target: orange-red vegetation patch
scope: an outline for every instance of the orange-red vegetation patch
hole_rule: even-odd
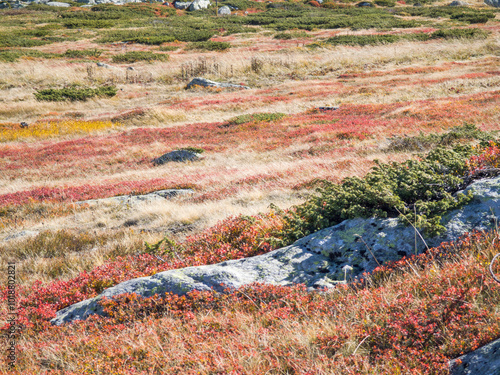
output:
[[[19,291],[20,322],[24,327],[17,373],[35,372],[50,363],[48,359],[34,362],[32,358],[63,357],[77,374],[95,368],[106,373],[124,374],[157,371],[170,374],[223,373],[262,373],[277,372],[303,374],[341,373],[346,374],[376,374],[392,375],[398,372],[427,375],[449,373],[448,361],[500,337],[500,316],[496,308],[500,294],[500,287],[488,274],[486,269],[491,253],[499,252],[498,233],[469,233],[456,243],[445,243],[425,254],[400,261],[378,269],[364,282],[339,287],[331,293],[311,293],[301,286],[279,286],[253,285],[222,294],[196,291],[180,296],[169,294],[143,298],[130,294],[102,302],[107,318],[94,317],[85,321],[59,327],[50,326],[47,320],[54,316],[55,308],[86,297],[107,286],[106,281],[115,274],[115,267],[127,268],[127,273],[135,277],[138,266],[150,272],[161,269],[150,256],[151,268],[146,267],[147,261],[118,262],[112,267],[101,267],[99,280],[93,272],[67,283],[55,282],[44,287],[37,285]],[[84,286],[92,293],[74,293]],[[229,234],[232,228],[217,228]]]

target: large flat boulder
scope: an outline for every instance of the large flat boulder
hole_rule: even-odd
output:
[[[498,8],[500,7],[500,0],[486,0],[483,2],[487,5]]]
[[[464,355],[450,362],[450,375],[500,375],[500,338],[470,353]]]
[[[140,195],[126,195],[110,197],[106,198],[94,199],[74,202],[79,205],[97,206],[102,205],[127,205],[131,206],[142,203],[153,203],[158,202],[160,203],[166,199],[174,198],[175,197],[193,193],[193,189],[166,189]]]
[[[442,221],[447,231],[441,236],[422,240],[412,227],[405,226],[396,218],[384,219],[352,219],[314,233],[297,241],[291,245],[260,256],[224,262],[217,264],[165,271],[152,276],[130,280],[107,289],[99,296],[78,303],[59,311],[52,322],[57,325],[76,320],[82,320],[93,314],[102,313],[98,303],[104,297],[110,298],[125,293],[136,293],[141,296],[147,297],[155,294],[168,292],[182,295],[193,290],[213,290],[222,292],[225,287],[236,288],[256,282],[277,285],[305,284],[311,290],[322,288],[331,288],[346,279],[345,266],[352,267],[347,277],[358,276],[365,272],[371,272],[380,264],[424,251],[427,246],[435,246],[444,241],[455,240],[466,231],[491,228],[500,216],[500,177],[478,181],[468,187],[464,192],[472,191],[474,198],[468,205],[447,214]]]

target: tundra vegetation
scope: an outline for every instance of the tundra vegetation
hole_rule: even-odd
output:
[[[325,293],[309,293],[304,288],[257,285],[225,294],[191,293],[182,297],[167,294],[143,300],[131,295],[103,303],[108,315],[57,328],[48,323],[59,309],[97,294],[116,283],[170,269],[208,264],[265,253],[315,231],[356,216],[398,217],[429,234],[442,232],[439,220],[447,211],[467,203],[470,197],[454,194],[476,178],[497,172],[500,165],[499,106],[500,58],[498,10],[471,0],[468,7],[451,7],[440,1],[375,1],[372,7],[360,7],[348,0],[265,2],[226,0],[218,3],[238,8],[231,16],[217,17],[215,6],[194,13],[158,4],[139,3],[60,8],[34,4],[24,9],[0,9],[0,269],[15,261],[18,323],[16,368],[9,370],[5,356],[0,361],[1,373],[210,374],[397,374],[447,374],[449,360],[500,337],[500,288],[487,273],[491,260],[500,250],[498,231],[468,233],[454,243],[446,243],[421,255],[380,267],[362,280]],[[193,192],[157,203],[91,205],[80,201],[187,187]],[[194,76],[251,87],[247,90],[214,88],[184,89]],[[152,160],[174,149],[200,153],[196,162],[155,164]],[[7,271],[1,272],[1,331],[7,331]]]

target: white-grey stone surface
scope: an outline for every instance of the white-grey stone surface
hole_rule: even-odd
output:
[[[189,89],[195,86],[207,87],[234,88],[241,88],[247,89],[251,88],[247,86],[233,84],[225,83],[221,83],[213,81],[204,78],[196,77],[198,78],[193,78],[188,84],[186,88]]]
[[[500,8],[500,0],[485,0],[484,3],[490,6],[498,8],[499,6]]]
[[[227,6],[223,6],[218,9],[218,14],[220,15],[227,16],[225,15],[230,15],[231,13],[231,9]]]
[[[500,338],[470,353],[464,355],[450,362],[450,375],[500,375]]]
[[[145,203],[160,202],[177,196],[189,194],[193,193],[193,189],[167,189],[165,190],[161,190],[146,194],[140,195],[127,195],[111,197],[107,198],[95,199],[88,200],[75,202],[75,204],[80,205],[87,205],[91,206],[100,205],[111,205],[115,204],[126,205],[135,205],[141,203]]]
[[[45,4],[49,5],[47,6],[62,7],[70,7],[70,4],[61,2],[49,2]]]
[[[191,2],[180,2],[178,1],[174,3],[174,7],[177,9],[183,10],[189,8],[189,7],[191,4]]]

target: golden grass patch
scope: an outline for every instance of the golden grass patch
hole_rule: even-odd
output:
[[[95,121],[73,120],[67,120],[63,121],[52,121],[36,123],[32,124],[27,127],[22,127],[18,124],[10,123],[0,123],[0,142],[7,142],[25,139],[39,139],[56,138],[62,136],[74,134],[83,134],[92,133],[109,128],[115,127],[117,124],[110,121]]]

